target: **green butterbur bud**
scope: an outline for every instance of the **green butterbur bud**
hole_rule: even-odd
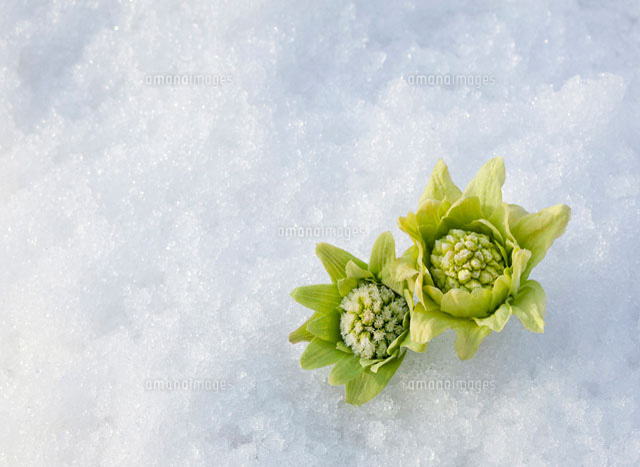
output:
[[[532,270],[545,256],[552,243],[564,232],[570,217],[570,208],[562,203],[530,214],[520,206],[502,201],[502,186],[505,180],[504,162],[499,156],[483,165],[463,191],[455,185],[444,162],[438,162],[419,201],[417,211],[399,219],[399,227],[413,239],[413,262],[397,264],[395,280],[411,279],[406,282],[411,285],[418,301],[412,304],[410,333],[413,343],[426,343],[450,328],[456,332],[455,350],[461,359],[469,359],[475,354],[482,340],[492,332],[501,332],[513,314],[519,319],[525,328],[533,332],[543,332],[546,298],[541,285],[530,277]],[[414,270],[412,277],[407,273]]]
[[[341,315],[340,326],[341,335],[345,344],[352,349],[355,355],[368,359],[385,357],[388,347],[404,330],[402,323],[403,318],[409,309],[405,300],[384,285],[363,282],[343,298],[340,307],[343,311]]]
[[[394,281],[391,276],[391,268],[396,259],[394,238],[389,231],[379,236],[373,246],[368,264],[340,248],[324,243],[317,244],[316,252],[330,277],[332,284],[316,284],[297,288],[291,293],[294,300],[314,311],[313,315],[288,337],[291,343],[309,342],[300,358],[300,367],[310,370],[332,365],[328,380],[331,385],[345,385],[345,402],[358,406],[370,400],[382,391],[401,364],[408,349],[417,352],[425,352],[427,343],[415,343],[410,336],[410,309],[405,297],[410,297],[410,291],[406,281]]]
[[[452,289],[461,288],[471,291],[480,287],[491,288],[497,278],[501,275],[505,268],[504,262],[498,250],[489,237],[484,234],[456,229],[451,229],[447,235],[435,241],[431,256],[431,265],[430,270],[438,286],[445,292]]]

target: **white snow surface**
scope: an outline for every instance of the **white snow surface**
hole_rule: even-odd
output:
[[[631,466],[640,464],[640,325],[638,308],[640,201],[640,4],[636,1],[356,1],[115,1],[5,0],[0,9],[0,409],[0,466],[243,465]],[[573,215],[567,230],[532,274],[547,290],[546,333],[530,334],[513,318],[502,333],[489,335],[472,361],[459,361],[451,331],[432,341],[426,354],[410,354],[381,396],[359,408],[344,404],[343,388],[327,384],[328,368],[303,372],[297,363],[305,344],[290,345],[286,336],[312,313],[288,297],[295,286],[329,281],[313,249],[319,240],[333,243],[366,259],[377,234],[391,229],[399,251],[411,245],[395,222],[415,206],[435,162],[443,156],[456,182],[463,187],[484,161],[502,155],[508,168],[503,197],[532,211],[561,202],[571,206]],[[454,74],[488,77],[489,84],[412,85],[410,77]],[[148,84],[155,75],[225,77],[223,84]],[[310,235],[286,236],[286,227],[317,227]],[[157,389],[156,382],[177,381],[179,388]],[[192,385],[207,380],[209,389]]]

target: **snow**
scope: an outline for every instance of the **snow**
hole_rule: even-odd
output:
[[[640,322],[637,302],[639,259],[640,187],[640,7],[637,1],[401,2],[368,1],[186,2],[52,1],[5,2],[0,17],[0,345],[0,464],[7,465],[442,465],[623,466],[640,464]],[[287,296],[295,286],[328,281],[314,250],[315,242],[328,241],[366,258],[376,235],[390,228],[400,249],[411,243],[396,227],[396,218],[414,208],[432,167],[443,156],[457,184],[464,185],[486,159],[498,155],[507,163],[504,198],[532,210],[558,203],[569,203],[574,214],[568,228],[533,274],[547,292],[547,325],[544,335],[529,334],[513,319],[502,333],[489,336],[471,361],[458,361],[450,332],[433,341],[425,355],[409,355],[382,395],[358,409],[344,404],[342,388],[327,385],[328,369],[306,372],[297,364],[304,345],[289,345],[286,336],[310,314]],[[430,85],[411,82],[414,75],[486,77],[487,84]],[[148,76],[208,76],[211,84],[149,85]],[[310,228],[302,235],[283,235],[291,227]]]

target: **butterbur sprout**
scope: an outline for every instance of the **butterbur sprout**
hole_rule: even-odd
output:
[[[484,338],[493,331],[500,333],[512,315],[516,316],[527,330],[543,333],[545,310],[545,294],[540,284],[529,278],[532,269],[542,260],[553,241],[564,232],[570,217],[570,207],[561,204],[530,214],[520,206],[503,202],[501,188],[505,179],[504,164],[502,158],[494,158],[484,165],[463,192],[453,183],[443,160],[438,161],[420,201],[417,211],[399,219],[399,227],[410,236],[414,244],[402,258],[394,263],[392,273],[395,280],[405,280],[418,301],[411,311],[411,336],[415,342],[426,343],[448,329],[453,329],[457,334],[455,348],[460,359],[472,358]]]
[[[372,399],[385,387],[404,359],[407,348],[417,352],[424,352],[427,343],[417,344],[412,341],[409,329],[410,321],[410,308],[407,302],[408,292],[405,284],[394,281],[389,273],[396,257],[394,239],[389,231],[379,236],[373,247],[369,264],[334,246],[324,243],[318,244],[316,251],[333,283],[298,287],[291,294],[295,301],[316,312],[288,337],[291,343],[309,342],[300,359],[301,368],[309,370],[334,365],[328,377],[331,385],[345,385],[345,401],[355,405],[360,405]]]
[[[504,164],[502,158],[494,158],[484,165],[463,192],[453,182],[443,161],[438,162],[419,201],[418,209],[399,219],[398,225],[414,242],[400,258],[396,258],[394,239],[389,231],[380,235],[374,244],[369,264],[336,247],[324,243],[318,244],[316,251],[333,283],[300,287],[292,291],[292,298],[314,311],[313,315],[290,335],[290,343],[309,342],[300,359],[302,369],[313,369],[333,365],[328,379],[331,385],[345,385],[345,401],[359,406],[379,394],[400,366],[408,349],[423,353],[429,341],[450,328],[457,333],[455,349],[460,359],[469,359],[475,354],[482,340],[492,332],[500,332],[514,314],[529,331],[544,332],[545,294],[540,284],[529,278],[532,269],[543,259],[554,240],[564,232],[570,217],[570,207],[560,204],[531,214],[518,205],[503,202],[501,189],[505,179]]]

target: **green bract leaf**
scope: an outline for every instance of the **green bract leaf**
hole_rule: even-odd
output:
[[[418,273],[416,261],[419,253],[418,248],[414,245],[405,251],[402,256],[393,262],[391,268],[391,273],[394,280],[401,281],[410,280],[415,277]]]
[[[378,361],[374,364],[369,367],[370,371],[374,373],[377,373],[379,369],[383,366],[388,364],[394,361],[399,355],[399,350],[393,352],[393,355],[386,358]]]
[[[308,323],[307,329],[310,333],[319,338],[330,342],[335,343],[341,340],[340,329],[340,313],[336,308],[327,313],[322,314]]]
[[[415,250],[411,251],[415,259],[412,263],[416,269],[418,273],[413,279],[408,280],[408,286],[412,292],[414,292],[418,295],[418,299],[422,301],[422,286],[425,276],[425,272],[428,273],[424,264],[424,259],[425,245],[417,225],[416,215],[410,212],[406,218],[399,218],[398,223],[399,227],[411,237],[414,243]],[[428,276],[428,281],[432,283],[431,278]]]
[[[413,297],[413,296],[409,290],[405,289],[404,292],[404,298],[408,305],[410,310],[413,309],[414,304]]]
[[[421,203],[415,215],[415,220],[418,227],[419,237],[424,245],[430,245],[435,241],[439,225],[443,216],[450,206],[449,202],[443,202],[429,199]]]
[[[482,317],[486,316],[491,307],[492,291],[485,288],[477,288],[470,293],[465,289],[452,289],[445,293],[441,302],[441,310],[455,317],[464,318]]]
[[[358,279],[350,278],[344,278],[337,281],[337,287],[339,294],[343,297],[345,296],[358,285],[359,281]]]
[[[463,197],[478,197],[485,216],[489,217],[493,212],[502,202],[502,194],[501,190],[505,180],[505,171],[503,159],[497,156],[484,164],[468,185],[463,193]]]
[[[523,273],[531,256],[531,252],[527,250],[517,247],[513,250],[512,257],[512,268],[513,270],[510,290],[510,294],[514,296],[516,295],[519,289],[520,285],[520,280]]]
[[[349,354],[353,355],[353,351],[348,347],[340,340],[341,341],[336,342],[336,349],[337,349],[348,354]]]
[[[411,239],[415,242],[422,242],[422,241],[415,213],[409,212],[406,217],[399,217],[398,222],[398,227],[403,231],[409,235]]]
[[[570,208],[562,203],[554,206],[540,210],[539,212],[522,216],[513,226],[511,230],[518,243],[521,247],[531,251],[531,257],[521,277],[523,280],[527,278],[534,266],[538,264],[544,257],[548,249],[556,238],[558,238],[564,231],[570,218]]]
[[[446,200],[453,204],[462,194],[460,190],[453,182],[449,174],[447,166],[442,159],[440,159],[432,172],[426,188],[419,200],[419,204],[428,199],[438,200],[439,201]]]
[[[315,336],[307,330],[307,324],[313,319],[317,317],[322,315],[322,313],[316,312],[311,318],[307,320],[298,328],[294,331],[289,334],[289,342],[293,344],[301,342],[308,342],[312,340]]]
[[[359,280],[360,279],[369,279],[369,278],[373,279],[374,275],[368,270],[359,266],[354,262],[350,260],[347,264],[345,269],[346,269],[347,278]]]
[[[329,374],[329,384],[334,385],[343,385],[355,377],[364,370],[359,361],[359,358],[351,354],[351,355],[345,353],[336,363]]]
[[[398,294],[402,295],[404,288],[404,282],[394,280],[391,272],[391,268],[387,266],[383,271],[381,275],[381,280],[382,284],[388,287]]]
[[[474,321],[480,326],[485,326],[489,328],[495,332],[501,332],[504,327],[508,321],[512,313],[511,306],[507,303],[503,303],[496,311],[489,316],[485,318],[477,319],[479,318],[474,318]]]
[[[369,265],[369,271],[378,277],[380,277],[380,273],[387,267],[391,265],[395,259],[395,243],[391,232],[387,231],[380,235],[374,244],[371,254]]]
[[[449,230],[454,228],[463,229],[468,225],[479,219],[483,219],[483,213],[478,197],[472,197],[462,198],[452,205],[439,225],[437,233],[435,237],[438,238],[446,234]]]
[[[488,219],[489,222],[499,231],[502,238],[503,239],[506,252],[510,254],[512,249],[517,245],[517,243],[511,232],[509,221],[510,211],[508,203],[503,203],[496,208]]]
[[[307,345],[300,359],[300,364],[301,368],[309,370],[318,368],[333,364],[339,360],[344,353],[337,349],[336,348],[335,344],[316,337]]]
[[[401,257],[396,259],[390,264],[386,266],[381,275],[381,279],[382,283],[393,290],[401,296],[403,296],[405,288],[407,287],[407,281],[409,281],[418,274],[415,263],[418,252],[418,248],[414,245],[405,251]]]
[[[409,331],[406,335],[401,345],[401,348],[407,348],[417,353],[422,353],[426,351],[427,347],[427,342],[419,343],[413,340]]]
[[[346,251],[326,243],[319,243],[316,247],[316,255],[319,257],[332,280],[334,284],[340,279],[347,277],[346,274],[346,266],[349,261],[353,261],[354,263],[362,268],[367,269],[367,264],[352,255]]]
[[[533,280],[528,280],[521,284],[518,294],[515,298],[512,308],[513,314],[517,316],[525,328],[532,332],[541,333],[544,331],[544,322],[546,298],[545,292],[540,284]]]
[[[492,291],[491,303],[490,308],[491,311],[496,310],[496,308],[506,300],[510,292],[511,280],[508,274],[508,271],[505,271],[505,273],[496,279]]]
[[[490,236],[496,242],[496,246],[501,247],[504,242],[502,233],[492,223],[487,220],[483,219],[477,219],[468,224],[466,228],[476,232],[483,233]]]
[[[405,353],[403,353],[398,357],[378,369],[377,373],[373,373],[368,369],[360,373],[354,378],[347,382],[345,388],[345,402],[359,406],[369,401],[382,391],[396,371],[404,359]]]
[[[439,335],[446,330],[455,326],[459,320],[450,316],[445,313],[441,312],[437,304],[427,301],[426,305],[422,303],[417,303],[411,315],[410,327],[411,339],[418,343],[426,343]]]
[[[432,300],[440,306],[442,301],[443,295],[442,291],[434,286],[432,285],[426,285],[422,288]]]
[[[529,214],[524,208],[516,204],[506,203],[506,215],[508,219],[508,224],[511,229],[522,217],[523,217]]]
[[[455,344],[455,349],[460,359],[464,360],[472,358],[475,354],[482,340],[491,333],[491,329],[489,327],[479,326],[474,322],[470,320],[460,320],[455,328],[457,336]]]
[[[291,293],[291,297],[297,302],[306,307],[319,312],[326,313],[336,308],[340,303],[342,298],[336,286],[332,284],[319,284],[314,285],[298,287]]]
[[[409,331],[408,329],[404,329],[406,330],[398,336],[389,346],[387,351],[390,355],[394,353],[396,351],[395,350],[399,349],[401,344],[404,340]]]
[[[368,368],[372,365],[381,360],[373,359],[360,358],[359,361],[360,365],[364,368]]]
[[[393,273],[393,266],[396,261],[395,259],[392,263],[386,266],[380,275],[380,281],[396,293],[401,296],[404,292],[405,288],[407,287],[407,283],[403,280],[397,280]]]

